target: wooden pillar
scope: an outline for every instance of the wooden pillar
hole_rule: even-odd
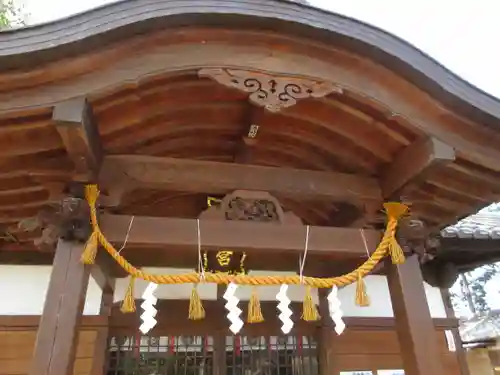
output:
[[[78,336],[78,332],[84,305],[89,279],[90,269],[79,261],[83,250],[83,245],[59,240],[57,246],[50,280],[46,296],[44,309],[41,317],[32,361],[29,375],[72,375],[75,359]]]
[[[462,344],[462,342],[458,328],[452,328],[451,330],[455,344],[456,348],[456,355],[460,370],[460,375],[470,375],[469,367],[467,361],[466,354]],[[447,317],[450,318],[455,318],[455,313],[452,304],[449,291],[448,289],[441,289],[441,293]]]
[[[319,305],[319,309],[321,317],[321,323],[319,328],[318,341],[319,351],[318,355],[319,359],[319,375],[330,375],[334,374],[335,367],[334,366],[334,362],[333,347],[336,333],[332,329],[332,325],[330,320],[327,296],[330,290],[322,288],[318,289]]]
[[[226,351],[226,340],[227,328],[217,327],[213,340],[214,357],[213,362],[214,367],[213,370],[213,375],[226,375],[227,370]],[[217,285],[217,302],[220,307],[222,312],[224,313],[224,303],[223,294],[225,293],[226,285]]]
[[[109,329],[110,317],[112,312],[114,292],[114,279],[112,287],[103,289],[102,294],[100,310],[99,315],[105,317],[108,324],[98,329],[95,343],[92,367],[91,375],[104,375],[108,364],[109,354],[108,348],[109,344]]]
[[[443,370],[434,325],[430,313],[425,293],[419,262],[417,256],[410,256],[403,265],[389,265],[388,280],[392,304],[394,312],[397,333],[401,349],[405,375],[443,375]]]

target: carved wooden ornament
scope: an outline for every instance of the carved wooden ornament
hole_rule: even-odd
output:
[[[263,107],[272,112],[277,112],[284,108],[290,107],[296,104],[297,100],[311,97],[316,98],[323,97],[333,92],[342,93],[342,89],[332,83],[311,80],[280,75],[274,75],[258,72],[231,69],[217,68],[207,68],[199,70],[198,75],[201,77],[208,77],[228,87],[232,87],[244,92],[250,93],[249,100],[253,103]]]
[[[267,192],[259,191],[236,190],[222,198],[220,201],[213,198],[208,198],[209,207],[199,215],[199,219],[222,220],[251,221],[266,223],[271,223],[289,225],[303,225],[302,220],[291,211],[285,212],[278,200]]]

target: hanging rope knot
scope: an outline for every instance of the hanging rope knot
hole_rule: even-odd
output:
[[[361,307],[365,307],[370,305],[370,300],[367,293],[366,286],[361,273],[359,272],[358,271],[357,278],[356,293],[356,297],[355,301],[357,305]]]
[[[389,202],[384,204],[385,210],[388,216],[388,226],[391,230],[391,237],[388,244],[388,251],[390,255],[393,264],[400,264],[404,263],[405,259],[404,252],[399,244],[396,239],[396,231],[398,220],[403,216],[407,214],[409,209],[407,205],[401,203],[395,202]]]
[[[136,307],[135,303],[134,292],[135,277],[131,275],[128,287],[122,304],[120,309],[122,313],[131,313],[136,311]]]
[[[254,286],[252,290],[252,292],[248,307],[248,311],[247,320],[248,323],[260,323],[264,321],[264,319],[261,308],[260,302],[258,296],[257,288]]]
[[[200,320],[205,318],[205,310],[202,304],[200,296],[199,296],[197,288],[198,284],[194,284],[190,298],[189,309],[189,313],[188,318],[191,320]]]
[[[84,247],[84,250],[81,256],[81,262],[88,265],[94,264],[97,255],[98,247],[98,235],[97,231],[94,230],[91,235],[88,239]]]
[[[312,295],[311,288],[312,287],[308,286],[306,288],[306,292],[304,300],[303,305],[302,319],[305,321],[316,321],[320,319],[320,316],[317,309],[316,305],[313,300]]]

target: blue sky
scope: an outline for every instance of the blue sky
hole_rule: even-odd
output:
[[[498,48],[498,36],[500,36],[500,23],[497,18],[500,13],[500,1],[496,0],[455,1],[449,0],[426,0],[412,1],[390,0],[310,0],[311,5],[352,17],[384,29],[406,40],[437,60],[448,68],[473,84],[495,96],[500,97],[500,48]],[[33,24],[50,21],[116,1],[117,0],[88,0],[79,2],[74,0],[17,0],[18,4],[24,5],[24,10],[29,14],[28,23]],[[489,285],[491,299],[496,308],[500,308],[498,280]]]

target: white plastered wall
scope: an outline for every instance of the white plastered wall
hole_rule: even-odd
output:
[[[0,265],[0,300],[4,301],[0,306],[0,315],[38,315],[42,313],[52,266],[22,266]],[[392,317],[393,313],[387,281],[384,276],[367,276],[366,283],[371,302],[370,307],[359,307],[354,304],[355,285],[348,286],[339,290],[339,296],[345,316],[370,317]],[[193,285],[162,285],[157,290],[157,297],[164,299],[188,299]],[[431,314],[433,318],[442,318],[447,317],[439,289],[424,285]],[[101,297],[101,291],[91,277],[88,288],[84,314],[89,315],[98,314]],[[212,284],[199,285],[199,296],[205,300],[214,300],[216,296],[216,286]],[[275,287],[258,287],[259,296],[262,301],[274,301],[279,287]],[[304,296],[304,288],[300,286],[290,286],[288,296],[293,301],[302,301]],[[119,279],[116,286],[115,301],[122,299],[128,284],[128,279]],[[158,273],[174,273],[190,272],[190,270],[159,268],[146,268],[147,271]],[[242,300],[248,300],[251,292],[251,287],[240,287],[236,294]],[[140,298],[146,286],[145,282],[137,280],[135,290],[135,297]],[[252,274],[269,274],[271,271],[261,272],[253,271]],[[313,297],[317,302],[317,296],[315,292]],[[276,275],[280,272],[271,272]]]

